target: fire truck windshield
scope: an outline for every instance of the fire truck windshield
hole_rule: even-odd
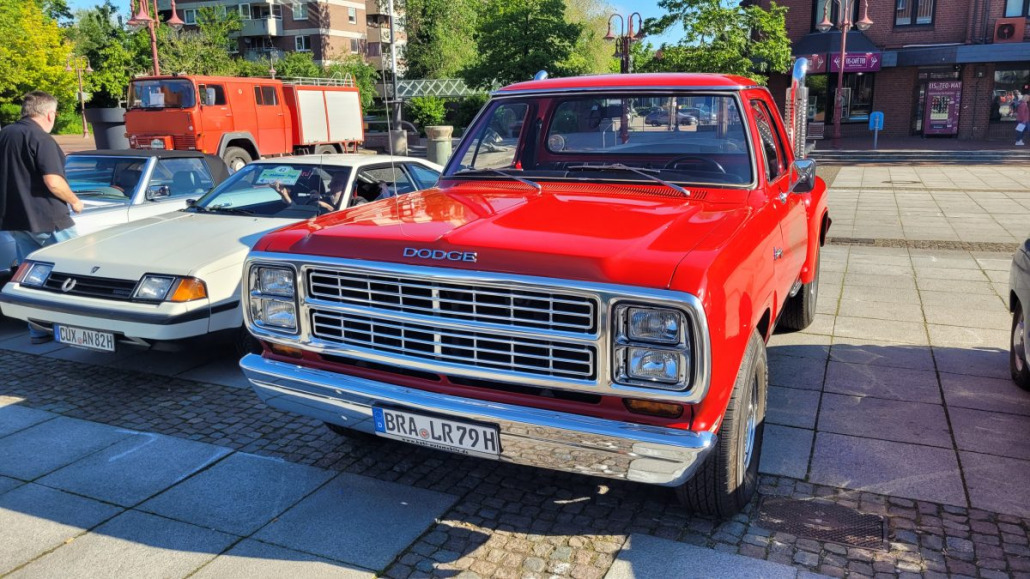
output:
[[[129,108],[193,108],[196,104],[196,91],[191,81],[184,79],[150,79],[131,81],[129,91]]]

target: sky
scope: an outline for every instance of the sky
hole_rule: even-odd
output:
[[[612,3],[613,12],[627,16],[636,10],[645,18],[661,17],[664,13],[657,5],[657,0],[645,0],[632,4],[621,2]],[[655,48],[659,47],[663,42],[672,44],[678,41],[682,35],[682,31],[678,26],[674,26],[662,36],[649,36],[645,38],[645,42],[650,42]],[[104,0],[69,0],[69,5],[73,11],[82,8],[88,8],[102,4]],[[112,0],[122,14],[128,14],[129,0]]]

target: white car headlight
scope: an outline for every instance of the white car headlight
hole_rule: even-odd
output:
[[[22,285],[32,287],[39,287],[43,286],[55,266],[49,263],[29,262],[24,262],[23,269],[18,271],[13,281],[19,282]]]
[[[253,290],[265,295],[270,295],[293,298],[295,293],[294,273],[292,269],[273,267],[266,267],[261,266],[253,268],[252,273],[253,277],[251,287]]]
[[[686,312],[677,308],[627,304],[615,306],[613,320],[613,339],[614,381],[619,384],[667,390],[685,390],[690,386],[693,354],[692,341]]]
[[[140,283],[137,286],[133,294],[133,299],[151,301],[164,301],[176,278],[169,276],[148,275],[144,276]]]
[[[296,330],[297,326],[296,306],[293,302],[251,296],[250,302],[251,318],[257,325],[288,330]]]

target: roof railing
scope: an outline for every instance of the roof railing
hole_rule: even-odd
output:
[[[333,86],[354,87],[355,83],[351,74],[347,73],[342,76],[336,73],[330,77],[283,77],[279,79],[285,84],[324,86]]]

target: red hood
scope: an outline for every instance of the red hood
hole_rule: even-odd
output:
[[[736,227],[746,214],[743,202],[747,192],[693,192],[694,198],[665,194],[660,187],[602,187],[586,184],[544,184],[544,193],[527,192],[528,186],[479,182],[409,194],[331,214],[268,234],[256,245],[255,250],[447,267],[660,288],[667,288],[678,263],[697,244],[719,226]],[[475,261],[440,261],[403,256],[406,248],[478,253]],[[723,203],[700,201],[706,195]]]

